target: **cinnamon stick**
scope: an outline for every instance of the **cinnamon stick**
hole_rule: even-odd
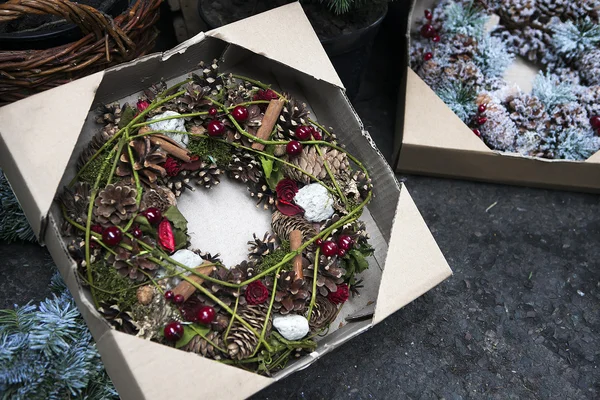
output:
[[[261,125],[257,132],[256,137],[263,140],[267,140],[279,118],[281,112],[285,104],[285,98],[279,98],[277,99],[271,100],[263,117]],[[256,142],[252,144],[252,148],[261,151],[265,149],[265,145],[261,143]]]
[[[181,160],[185,162],[190,162],[191,158],[186,150],[175,144],[161,135],[150,135],[150,142],[154,145],[158,145],[166,152],[170,155]]]
[[[182,280],[173,290],[173,294],[176,295],[180,294],[184,297],[184,301],[188,299],[196,290],[196,287],[186,280]],[[210,264],[209,262],[205,262],[198,267],[194,268],[195,271],[204,275],[208,275],[214,270],[215,266],[201,266],[205,264]],[[204,282],[204,279],[194,274],[189,274],[188,278],[193,281],[200,285]]]
[[[289,237],[290,239],[290,249],[293,251],[297,250],[302,244],[302,231],[298,230],[292,230]],[[298,253],[293,259],[293,269],[295,273],[295,279],[303,279],[302,255]]]

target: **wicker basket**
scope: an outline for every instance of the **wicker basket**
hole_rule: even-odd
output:
[[[66,0],[10,0],[0,6],[0,22],[14,20],[29,14],[45,15],[49,14],[65,18],[69,22],[76,24],[82,31],[83,37],[75,42],[44,50],[0,51],[0,106],[51,88],[122,62],[134,59],[148,52],[153,48],[158,33],[153,27],[159,17],[159,7],[162,0],[137,0],[122,14],[113,19],[105,14],[91,7]]]

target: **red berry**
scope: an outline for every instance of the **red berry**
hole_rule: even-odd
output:
[[[241,122],[245,121],[249,118],[249,113],[246,107],[242,106],[237,106],[232,110],[231,114],[236,121]]]
[[[313,127],[311,127],[312,129],[312,135],[315,140],[322,140],[322,136],[320,131],[319,131]]]
[[[423,36],[425,38],[432,38],[437,35],[437,32],[434,27],[430,24],[424,24],[420,31],[421,36]]]
[[[140,239],[143,235],[143,233],[141,229],[138,225],[136,225],[132,228],[131,232],[134,237],[138,239]]]
[[[286,151],[288,155],[295,156],[299,155],[302,151],[303,147],[301,143],[295,140],[291,140],[286,146]]]
[[[337,255],[340,257],[344,257],[346,254],[346,250],[339,248],[341,249],[338,249]]]
[[[321,246],[323,242],[323,239],[319,238],[317,239],[316,239],[315,243],[317,246]]]
[[[176,304],[180,304],[184,303],[185,299],[183,295],[179,294],[178,294],[173,297],[173,302]]]
[[[432,39],[432,41],[437,43],[441,41],[441,36],[439,35],[435,35]]]
[[[150,224],[155,225],[159,223],[162,219],[162,215],[161,211],[157,208],[153,207],[150,207],[141,213],[147,219]]]
[[[478,125],[482,125],[486,123],[487,122],[487,118],[485,117],[479,117],[477,120]]]
[[[136,105],[139,112],[142,112],[150,106],[150,104],[148,101],[144,100],[139,100]]]
[[[432,20],[433,16],[431,11],[428,9],[427,8],[424,12],[425,18],[429,20]]]
[[[328,241],[323,242],[321,246],[321,250],[324,255],[329,257],[332,256],[336,255],[338,251],[338,246],[335,242],[331,240],[326,240]]]
[[[475,135],[479,137],[481,137],[481,131],[480,133],[479,129],[476,129],[476,128],[472,130]]]
[[[207,325],[211,324],[214,320],[216,316],[216,313],[214,308],[210,306],[202,306],[198,311],[197,317],[197,321],[202,324]]]
[[[164,336],[166,340],[174,342],[179,340],[183,335],[184,331],[184,329],[180,322],[174,321],[166,325],[164,329]]]
[[[347,250],[351,249],[354,243],[354,241],[351,236],[347,235],[341,235],[338,239],[337,243],[339,248],[344,249],[342,250]]]
[[[595,115],[590,118],[590,122],[591,126],[595,129],[600,129],[600,115]]]
[[[313,132],[313,128],[309,126],[303,125],[298,127],[297,127],[295,131],[295,137],[299,140],[309,140]]]
[[[208,111],[209,115],[212,116],[216,116],[218,112],[218,109],[215,107],[210,107]]]
[[[208,123],[207,128],[208,134],[211,136],[222,136],[225,131],[225,125],[221,122],[217,120],[213,120]]]
[[[423,57],[424,61],[428,61],[432,59],[433,58],[433,54],[430,52],[426,52],[428,53],[425,53]]]
[[[173,292],[169,290],[170,291],[166,291],[164,294],[165,299],[169,301],[173,299],[174,295],[174,293]]]
[[[478,111],[480,114],[485,112],[487,108],[486,104],[480,104],[478,107]]]
[[[122,231],[117,227],[115,226],[110,226],[103,231],[102,235],[102,239],[104,243],[110,246],[114,246],[118,245],[121,241],[123,237]]]

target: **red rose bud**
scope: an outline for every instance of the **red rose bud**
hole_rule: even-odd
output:
[[[172,228],[171,223],[167,219],[163,219],[159,225],[158,230],[158,234],[159,244],[166,250],[170,253],[175,252],[175,239]]]
[[[164,164],[164,167],[166,171],[167,175],[173,177],[178,175],[182,168],[180,162],[174,158],[168,156]]]
[[[289,202],[293,202],[293,200],[298,191],[297,183],[293,180],[288,178],[284,178],[277,183],[276,190],[277,198],[284,201]]]
[[[343,284],[338,286],[337,285],[337,290],[334,292],[330,292],[328,296],[327,297],[331,302],[335,304],[339,304],[343,303],[347,301],[349,297],[349,289],[347,284]]]
[[[259,100],[268,101],[273,100],[278,98],[277,94],[272,90],[270,89],[266,89],[268,90],[258,90],[258,92],[254,95],[253,100],[255,101]]]
[[[136,105],[139,112],[142,112],[150,106],[150,103],[146,100],[138,100],[137,104]]]
[[[267,288],[259,279],[249,284],[246,289],[245,296],[247,303],[251,305],[256,305],[264,303],[268,299],[269,293]]]

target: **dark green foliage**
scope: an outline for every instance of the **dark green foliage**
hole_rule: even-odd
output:
[[[5,176],[0,169],[0,240],[4,240],[10,242],[17,240],[34,241],[36,240],[35,236]]]
[[[103,165],[106,164],[100,182],[100,187],[104,186],[108,181],[109,176],[112,165],[111,160],[106,159],[108,153],[104,152],[90,162],[81,175],[80,174],[79,180],[85,182],[89,184],[93,187],[99,174],[101,170]]]
[[[363,243],[348,251],[346,255],[342,260],[343,267],[346,270],[345,281],[351,285],[356,284],[356,275],[366,270],[369,266],[366,257],[373,255],[374,249],[366,243]]]
[[[261,263],[257,265],[256,269],[259,273],[268,269],[281,262],[286,255],[291,252],[290,245],[289,241],[282,241],[280,245],[276,250],[271,253],[264,256]],[[283,266],[282,270],[290,270],[292,266],[291,260]]]
[[[200,138],[196,137],[189,140],[188,149],[193,155],[196,155],[206,162],[214,162],[218,167],[223,168],[229,164],[232,156],[232,148],[229,144],[208,138]]]
[[[124,311],[130,309],[137,301],[136,292],[136,288],[130,279],[121,275],[115,268],[103,261],[97,261],[93,266],[93,273],[94,285],[97,289],[95,292],[97,299],[100,303],[113,304],[118,305],[119,309]]]

